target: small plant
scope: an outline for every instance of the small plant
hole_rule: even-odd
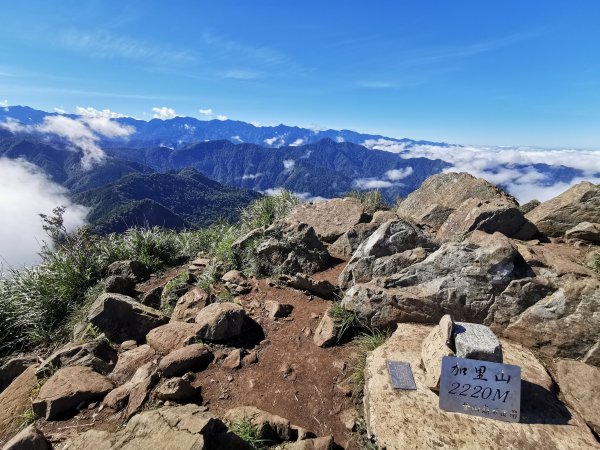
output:
[[[360,323],[356,312],[345,309],[341,304],[341,302],[334,302],[328,310],[328,314],[334,321],[338,328],[337,339],[338,343],[351,332],[359,327]]]
[[[244,417],[235,421],[234,421],[229,424],[229,430],[248,443],[257,449],[260,450],[266,449],[271,442],[263,438],[262,431],[258,425],[257,425],[252,417]]]
[[[217,294],[217,302],[221,303],[230,302],[234,302],[234,298],[231,292],[226,287]]]
[[[371,439],[368,434],[366,423],[364,417],[359,417],[356,421],[356,429],[355,433],[357,434],[357,445],[359,450],[379,450],[379,448]]]
[[[38,418],[32,407],[30,407],[24,411],[19,417],[19,429],[22,429],[28,426],[37,420]]]
[[[358,348],[358,353],[350,375],[348,381],[353,385],[353,396],[357,401],[362,398],[365,384],[364,371],[365,371],[367,358],[370,352],[371,352],[386,342],[390,335],[390,332],[372,331],[371,332],[362,334],[355,339],[355,342]]]
[[[594,269],[598,272],[600,272],[600,252],[596,254],[593,261]]]
[[[271,196],[266,196],[254,201],[240,212],[240,223],[242,230],[246,232],[258,228],[271,225],[275,221],[289,214],[294,207],[300,203],[299,198],[289,191],[283,189],[279,194]]]
[[[376,190],[362,191],[354,190],[346,194],[346,197],[358,199],[362,204],[364,209],[367,214],[373,214],[377,211],[382,210],[388,210],[389,206],[384,200],[380,190]]]

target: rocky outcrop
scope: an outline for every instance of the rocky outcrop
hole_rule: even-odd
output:
[[[41,378],[49,376],[59,368],[78,365],[90,367],[99,373],[106,375],[112,371],[117,361],[117,353],[105,339],[101,338],[91,342],[80,344],[69,343],[55,352],[43,361],[36,372],[36,375]]]
[[[368,283],[355,285],[346,292],[342,302],[343,307],[357,312],[364,323],[375,328],[393,328],[397,322],[437,323],[444,314],[450,314],[457,320],[480,323],[485,319],[496,298],[505,290],[512,280],[523,278],[532,274],[531,270],[523,260],[508,238],[499,233],[491,235],[476,230],[467,240],[459,243],[446,243],[423,261],[401,270],[397,274],[382,278],[378,278]]]
[[[581,280],[568,280],[555,292],[531,306],[509,324],[504,333],[506,337],[517,341],[528,347],[537,349],[551,356],[578,359],[582,358],[591,364],[600,365],[600,350],[598,344],[600,337],[600,281],[596,279],[585,279]]]
[[[566,231],[582,222],[600,223],[600,188],[589,182],[581,182],[556,197],[542,203],[527,214],[526,217],[537,226],[540,231],[549,236],[562,236]]]
[[[369,432],[374,436],[379,447],[394,450],[415,448],[505,449],[509,448],[530,449],[548,448],[557,449],[596,448],[598,444],[580,416],[566,408],[556,397],[552,389],[552,380],[544,368],[531,352],[518,345],[503,341],[505,363],[518,365],[522,367],[521,423],[508,423],[475,416],[445,412],[438,407],[439,397],[426,386],[424,380],[425,375],[420,366],[421,352],[421,343],[431,330],[429,326],[406,324],[399,324],[398,329],[386,343],[378,348],[368,357],[365,372],[365,416]],[[415,391],[402,391],[401,395],[391,387],[386,365],[387,360],[402,361],[410,363],[417,387]]]
[[[4,450],[51,450],[52,446],[42,433],[33,425],[29,425],[22,430],[1,448]]]
[[[214,341],[223,341],[238,336],[241,332],[245,316],[245,309],[236,303],[226,302],[223,303],[215,303],[208,306],[201,310],[195,320],[198,327],[197,336],[203,339]]]
[[[159,311],[143,305],[132,298],[123,295],[106,293],[99,296],[90,308],[88,315],[89,322],[96,326],[112,341],[119,343],[128,340],[142,341],[149,331],[167,322],[168,318]]]
[[[108,276],[104,281],[104,291],[108,293],[113,293],[125,295],[135,295],[135,291],[136,283],[133,278],[118,276]]]
[[[45,382],[32,404],[33,409],[38,417],[43,417],[48,420],[52,420],[75,409],[78,405],[102,398],[113,388],[113,384],[108,378],[95,372],[91,368],[80,366],[61,368]]]
[[[254,230],[247,235],[235,242],[232,246],[232,251],[241,264],[251,254],[257,274],[269,275],[276,273],[294,274],[298,272],[308,274],[323,270],[328,267],[330,260],[329,254],[312,227],[306,224],[289,223],[284,219],[276,222],[265,230],[260,229]]]
[[[591,366],[578,361],[561,359],[556,363],[555,372],[556,380],[559,386],[561,396],[567,405],[581,415],[591,429],[598,435],[600,435],[600,397],[597,392],[600,392],[600,368]]]
[[[476,178],[466,173],[444,173],[429,177],[418,189],[410,194],[398,207],[397,215],[432,230],[436,230],[447,220],[451,213],[455,210],[466,200],[475,198],[483,201],[494,199],[504,199],[513,200],[510,196],[497,187],[482,179]]]
[[[171,315],[171,320],[175,320],[187,322],[194,322],[195,318],[202,308],[214,302],[214,294],[210,291],[195,287],[179,298]]]
[[[479,230],[489,233],[499,232],[509,237],[522,240],[532,239],[537,233],[536,227],[526,219],[515,201],[507,198],[494,198],[486,200],[472,198],[463,202],[447,219],[441,226],[436,235],[436,239],[441,242],[459,241],[472,231]]]
[[[141,413],[133,417],[124,428],[115,433],[96,430],[89,430],[67,440],[64,445],[64,450],[86,450],[90,449],[105,450],[169,450],[173,449],[184,450],[213,449],[250,450],[254,448],[228,431],[224,423],[200,406],[189,404],[184,406],[170,407],[165,407]]]
[[[435,244],[431,241],[430,237],[413,224],[403,220],[397,220],[384,223],[360,245],[339,277],[338,284],[342,289],[346,289],[356,283],[365,283],[376,277],[390,275],[425,258],[428,250],[435,248]]]
[[[143,281],[148,278],[149,272],[146,266],[142,262],[135,260],[124,260],[120,261],[116,261],[109,265],[108,269],[109,275],[114,276],[118,276],[127,278],[131,278],[138,282]]]
[[[364,208],[359,199],[351,198],[339,198],[321,202],[301,204],[295,207],[291,214],[286,217],[287,221],[291,223],[306,224],[313,228],[318,236],[323,242],[332,243],[342,235],[351,229],[357,224],[363,222],[369,222],[370,216],[364,212]]]
[[[568,229],[565,233],[565,237],[570,240],[578,240],[585,241],[596,244],[600,244],[600,224],[596,223],[582,222],[572,228]]]

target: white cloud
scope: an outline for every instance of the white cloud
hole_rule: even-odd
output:
[[[232,135],[231,140],[237,142],[241,143],[245,142],[239,137],[241,136],[233,136]]]
[[[48,179],[46,175],[37,167],[25,161],[0,158],[0,217],[2,217],[2,227],[0,227],[0,265],[5,264],[14,268],[34,264],[39,261],[38,254],[41,242],[47,238],[42,228],[39,213],[51,214],[53,208],[66,205],[67,209],[64,218],[67,229],[71,230],[84,224],[87,208],[74,204],[69,200],[67,190]]]
[[[245,174],[240,178],[243,180],[249,179],[252,180],[260,177],[263,176],[263,173],[257,173],[255,174]]]
[[[210,118],[212,118],[214,115],[213,109],[211,108],[207,108],[205,109],[199,109],[199,113],[203,116]]]
[[[55,107],[53,108],[54,112],[55,112],[62,115],[66,114],[66,112],[63,108],[59,107]]]
[[[263,141],[268,145],[272,145],[280,138],[276,137],[271,137],[273,138],[268,138]]]
[[[127,137],[135,131],[134,127],[122,125],[106,117],[82,117],[75,119],[61,115],[56,116],[46,116],[40,125],[24,125],[13,119],[7,119],[5,123],[0,123],[0,128],[4,128],[14,133],[24,132],[33,133],[53,134],[67,140],[74,146],[75,150],[80,150],[83,154],[81,161],[82,167],[86,170],[90,169],[94,164],[100,163],[105,159],[105,155],[98,143],[100,136],[111,137]]]
[[[385,180],[381,180],[376,178],[360,178],[362,179],[357,179],[353,181],[354,186],[359,189],[363,190],[388,188],[394,186],[394,183]]]
[[[432,145],[415,145],[380,139],[364,142],[371,148],[399,154],[403,159],[421,157],[432,159],[440,159],[452,165],[447,171],[466,172],[496,184],[501,184],[522,203],[526,202],[534,198],[543,201],[565,190],[572,185],[584,180],[595,182],[600,181],[600,151],[563,149],[549,150],[524,147],[492,147],[458,146],[443,147]],[[550,175],[535,167],[536,164],[544,164],[558,168],[562,166],[581,171],[582,176],[577,176],[568,182],[552,180]]]
[[[345,142],[345,140],[343,136],[337,136],[335,139],[335,140],[337,143],[341,143]]]
[[[394,169],[390,170],[385,173],[386,178],[392,181],[397,181],[405,178],[409,176],[413,173],[413,168],[409,166],[408,167],[401,169]]]
[[[304,143],[304,139],[298,138],[292,143],[288,145],[293,146],[299,146],[303,144]]]
[[[312,194],[308,192],[293,192],[291,193],[301,200],[305,202],[317,202],[329,200],[327,198],[319,196],[312,196]],[[269,188],[261,192],[269,197],[270,196],[280,195],[284,189],[280,187],[275,188]]]
[[[295,165],[295,161],[291,159],[283,160],[284,172],[288,172],[292,171]]]
[[[98,110],[92,107],[84,107],[76,106],[76,114],[86,118],[106,118],[110,119],[127,117],[126,115],[109,110],[111,109]]]
[[[152,108],[153,116],[155,118],[163,120],[171,119],[177,117],[176,111],[172,108],[167,107],[163,106],[164,107],[156,107]]]
[[[228,117],[225,115],[218,115],[217,114],[216,119],[220,121],[224,121],[228,120]]]
[[[7,100],[2,100],[4,101],[0,101],[0,107],[5,108],[6,108],[10,105],[9,104]]]

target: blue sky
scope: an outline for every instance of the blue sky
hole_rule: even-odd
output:
[[[205,118],[198,110],[212,109],[214,115],[259,123],[344,128],[387,135],[470,144],[600,148],[600,2],[595,0],[570,2],[552,0],[538,1],[348,1],[226,1],[105,1],[18,2],[1,0],[2,22],[0,29],[0,100],[51,110],[56,107],[72,112],[76,106],[103,108],[142,118],[151,118],[155,107],[173,108],[178,114]]]

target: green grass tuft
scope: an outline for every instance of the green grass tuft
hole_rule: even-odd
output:
[[[381,191],[377,190],[362,191],[354,190],[347,193],[346,197],[359,199],[362,204],[366,213],[369,214],[373,214],[377,211],[382,210],[386,210],[390,209],[389,205],[384,201]]]
[[[360,326],[358,315],[356,312],[345,309],[341,304],[341,302],[333,302],[328,311],[328,315],[333,319],[338,328],[337,338],[338,342],[355,330]]]
[[[354,341],[358,349],[358,354],[352,368],[352,370],[348,380],[352,385],[353,389],[353,396],[357,401],[362,399],[365,383],[364,372],[366,367],[366,363],[369,353],[385,343],[390,336],[390,332],[372,331],[369,333],[364,333],[357,337]]]
[[[259,450],[263,450],[269,447],[270,441],[263,438],[261,429],[255,422],[253,418],[249,417],[245,417],[229,423],[229,430],[254,447]]]

